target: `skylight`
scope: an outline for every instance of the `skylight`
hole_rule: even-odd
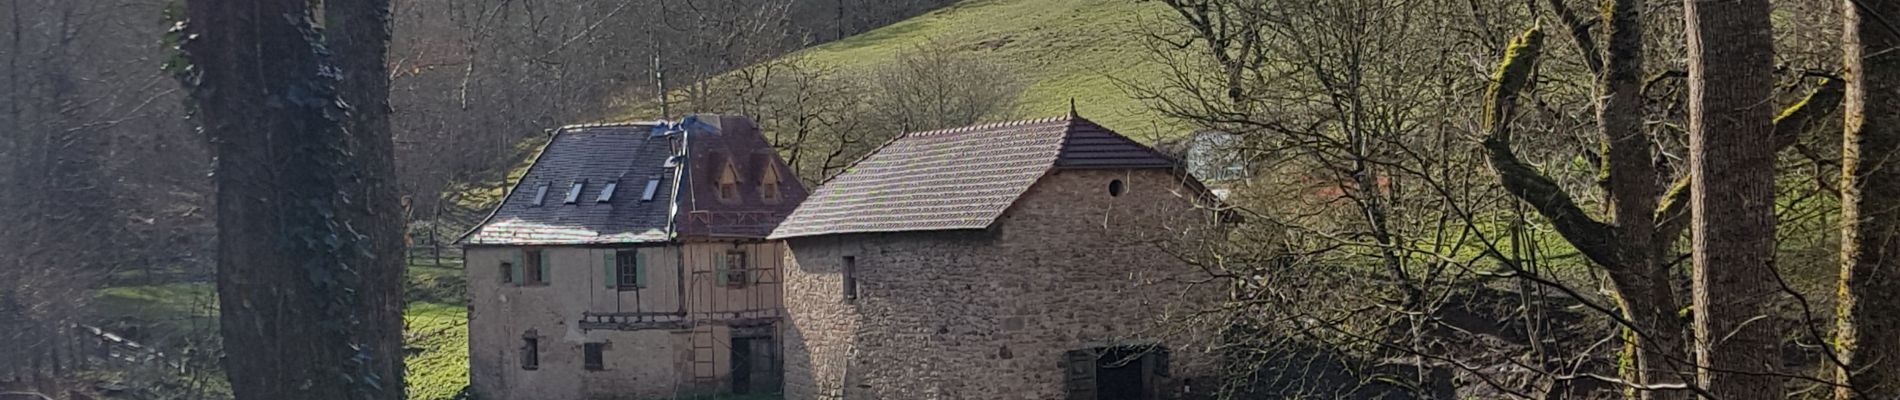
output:
[[[617,181],[611,181],[606,183],[606,184],[599,195],[596,201],[599,203],[605,203],[610,202],[614,193],[617,188]]]
[[[575,204],[577,203],[585,183],[585,181],[575,181],[565,197],[564,204]]]
[[[644,189],[642,197],[642,201],[652,201],[657,193],[660,181],[659,179],[653,179],[648,181]]]
[[[538,206],[543,205],[549,186],[548,184],[544,183],[537,187],[533,200],[533,205]]]

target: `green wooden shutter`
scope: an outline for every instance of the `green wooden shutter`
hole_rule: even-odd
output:
[[[723,252],[716,253],[714,269],[717,285],[720,286],[727,286],[729,283],[727,273],[728,254]]]
[[[635,255],[635,288],[643,288],[647,287],[647,268],[644,252],[637,252]]]
[[[608,289],[616,289],[618,280],[617,261],[617,254],[616,250],[605,250],[603,258],[604,287]]]
[[[523,250],[518,249],[512,252],[512,262],[511,267],[508,272],[510,274],[511,282],[514,286],[519,286],[523,284],[523,272],[526,266],[523,262],[524,258],[523,254]]]
[[[539,266],[540,280],[538,283],[545,284],[551,284],[552,281],[550,273],[551,269],[550,256],[549,257],[550,251],[544,250],[539,252],[540,260]]]

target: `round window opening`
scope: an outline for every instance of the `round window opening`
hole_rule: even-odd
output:
[[[1123,194],[1125,189],[1123,180],[1116,179],[1110,182],[1108,186],[1108,193],[1112,196],[1119,196]]]

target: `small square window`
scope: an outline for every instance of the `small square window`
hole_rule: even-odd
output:
[[[585,370],[596,371],[604,370],[604,359],[603,355],[605,347],[605,343],[583,343],[583,362]]]
[[[510,262],[501,262],[499,270],[502,283],[514,283],[515,265]]]
[[[775,201],[779,200],[779,185],[774,182],[769,182],[761,185],[761,196],[764,200],[771,201]]]
[[[719,186],[719,198],[724,201],[735,201],[739,197],[737,184],[729,183],[724,183]]]

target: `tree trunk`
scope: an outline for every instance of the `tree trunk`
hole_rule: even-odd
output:
[[[404,397],[402,335],[403,290],[406,259],[403,250],[404,222],[396,172],[390,120],[389,73],[386,61],[391,32],[390,5],[388,0],[326,0],[324,4],[325,40],[342,74],[337,96],[349,106],[344,124],[346,143],[353,161],[343,170],[346,174],[339,183],[345,185],[351,207],[338,214],[345,224],[361,235],[357,246],[364,250],[343,255],[345,265],[355,267],[363,275],[360,306],[353,309],[361,325],[353,330],[354,342],[374,345],[364,371],[380,378],[374,399],[400,399]]]
[[[1531,80],[1531,69],[1540,50],[1535,30],[1513,44],[1489,92],[1485,123],[1487,136],[1483,144],[1489,154],[1489,160],[1506,190],[1535,208],[1568,241],[1593,262],[1603,267],[1611,282],[1624,319],[1631,325],[1624,330],[1623,379],[1641,386],[1652,387],[1682,386],[1693,373],[1687,346],[1687,327],[1677,312],[1683,301],[1662,258],[1665,243],[1679,231],[1656,228],[1652,207],[1660,199],[1660,178],[1652,160],[1651,142],[1643,129],[1643,100],[1640,96],[1643,52],[1640,1],[1618,0],[1609,5],[1610,26],[1609,51],[1603,62],[1589,65],[1608,69],[1599,82],[1599,132],[1608,149],[1606,189],[1614,203],[1614,225],[1595,221],[1555,182],[1518,159],[1511,147],[1510,122],[1518,91]],[[1634,398],[1686,398],[1683,391],[1637,390]],[[1582,49],[1596,49],[1589,34],[1574,35]],[[1572,26],[1572,32],[1587,32],[1586,26]],[[1569,14],[1553,2],[1559,14]]]
[[[237,399],[378,399],[401,393],[400,378],[391,379],[387,365],[400,362],[396,335],[381,330],[401,324],[382,308],[390,293],[377,293],[383,282],[368,284],[387,272],[360,261],[381,251],[358,233],[359,228],[373,234],[383,229],[351,216],[377,211],[353,200],[365,197],[360,179],[379,178],[356,175],[357,167],[366,165],[355,152],[335,87],[339,83],[326,59],[310,2],[302,0],[190,0],[187,5],[191,38],[181,46],[193,65],[184,77],[197,107],[197,117],[217,156],[213,180],[217,187],[217,281],[226,372]]]
[[[1693,285],[1698,382],[1715,399],[1780,399],[1783,379],[1771,375],[1782,370],[1777,325],[1769,307],[1779,295],[1773,262],[1776,222],[1774,206],[1773,67],[1774,48],[1767,0],[1684,0],[1689,54],[1690,110],[1691,227],[1693,238]]]
[[[1685,383],[1691,371],[1685,340],[1687,328],[1675,311],[1682,303],[1658,248],[1654,205],[1659,202],[1662,182],[1652,154],[1653,145],[1644,127],[1644,99],[1642,95],[1644,51],[1641,0],[1614,0],[1607,3],[1608,25],[1608,44],[1597,89],[1599,134],[1605,142],[1605,164],[1606,188],[1613,207],[1615,254],[1619,268],[1609,274],[1622,310],[1638,332],[1625,332],[1625,357],[1634,363],[1623,371],[1626,379],[1652,386]],[[1688,392],[1639,391],[1640,398],[1685,398]]]
[[[1900,103],[1900,38],[1889,24],[1900,20],[1900,1],[1845,1],[1844,63],[1847,76],[1842,192],[1842,265],[1836,346],[1845,366],[1837,371],[1836,399],[1900,399],[1900,310],[1900,167],[1893,158],[1900,155],[1900,111],[1893,108]]]

